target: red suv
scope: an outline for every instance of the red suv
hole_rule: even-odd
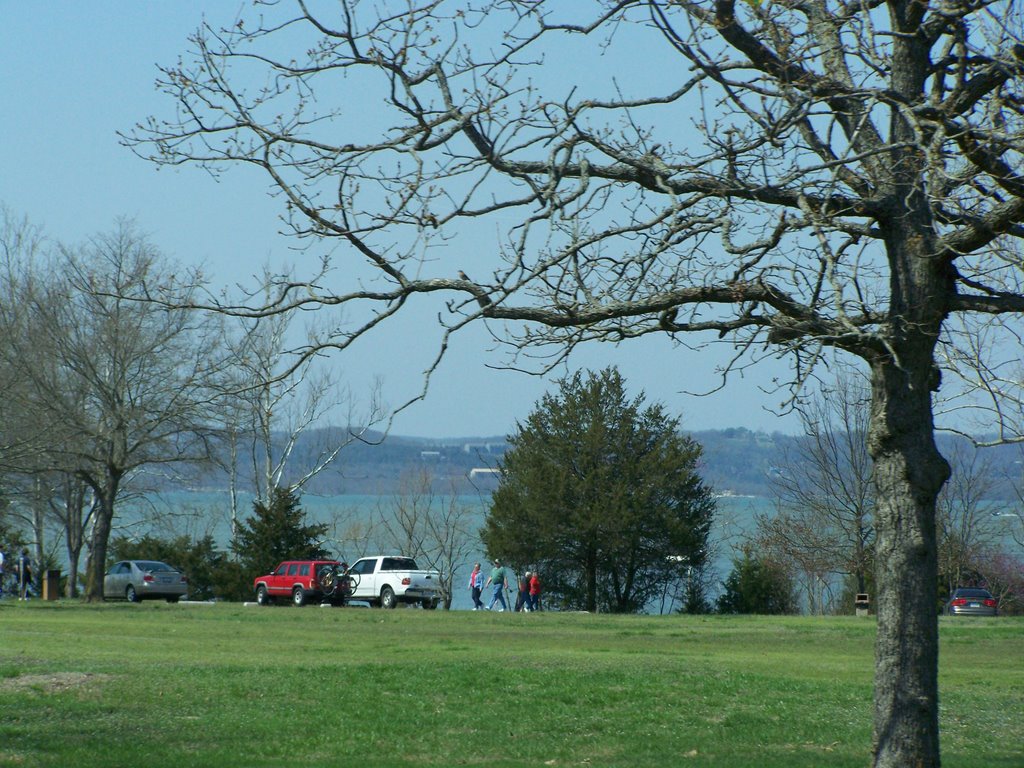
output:
[[[288,598],[295,606],[302,606],[309,602],[329,602],[336,605],[343,605],[347,596],[343,590],[334,588],[338,582],[345,583],[338,578],[347,568],[346,564],[332,560],[292,560],[282,562],[269,574],[257,577],[254,581],[257,602],[261,605],[270,605],[279,598]]]

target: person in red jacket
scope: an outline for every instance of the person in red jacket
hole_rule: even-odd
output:
[[[540,605],[541,583],[538,572],[534,571],[530,576],[529,585],[529,599],[530,611],[536,611],[540,610]]]

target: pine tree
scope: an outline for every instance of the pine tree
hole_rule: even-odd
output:
[[[696,472],[701,446],[678,432],[678,421],[667,416],[659,405],[643,406],[643,396],[628,401],[624,381],[613,367],[599,373],[562,379],[559,393],[545,396],[510,440],[511,447],[502,460],[502,477],[481,535],[490,554],[525,570],[541,570],[547,604],[594,611],[639,612],[690,569],[702,565],[706,556],[706,542],[715,506],[713,495]]]
[[[305,524],[306,515],[300,504],[298,495],[290,490],[278,487],[272,490],[269,502],[254,501],[254,516],[240,524],[231,546],[245,572],[253,576],[266,572],[282,560],[297,559],[324,559],[330,555],[320,546],[327,529],[327,524]]]
[[[755,614],[772,615],[796,613],[793,579],[783,565],[747,550],[733,562],[733,569],[724,584],[724,591],[717,601],[718,612],[729,614]]]

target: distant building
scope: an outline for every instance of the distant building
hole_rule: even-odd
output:
[[[440,451],[435,451],[425,450],[420,452],[420,457],[421,461],[440,461],[444,458]]]
[[[496,482],[500,480],[501,472],[499,469],[491,468],[472,468],[469,473],[469,478],[471,482],[489,481]]]
[[[488,454],[495,453],[503,453],[506,446],[505,442],[497,443],[486,442],[484,443],[464,443],[462,447],[462,451],[468,454],[472,453],[479,454],[484,453]]]

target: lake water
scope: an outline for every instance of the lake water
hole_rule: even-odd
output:
[[[207,492],[178,492],[123,502],[120,506],[115,535],[141,536],[147,533],[162,537],[184,534],[196,538],[211,534],[220,547],[226,549],[231,537],[229,497],[227,493]],[[374,538],[373,527],[383,513],[393,508],[398,497],[387,495],[350,495],[324,496],[304,495],[300,502],[312,522],[327,523],[328,529],[326,548],[339,558],[352,562],[362,555],[393,551],[394,547]],[[729,573],[733,559],[746,536],[753,532],[757,514],[773,514],[774,508],[772,500],[760,497],[725,496],[718,499],[718,511],[711,535],[712,571],[709,581],[717,587]],[[456,571],[453,609],[467,610],[472,607],[469,590],[464,587],[474,561],[486,562],[482,546],[470,553]],[[458,497],[457,502],[469,510],[475,527],[481,527],[490,500],[488,495],[467,495]],[[244,517],[251,513],[251,498],[239,502],[240,513]],[[1021,552],[1020,547],[1011,539],[1008,526],[1006,543],[1011,552]],[[652,606],[651,610],[657,612],[662,606]]]
[[[119,508],[119,519],[115,535],[142,536],[148,533],[157,536],[185,534],[196,538],[211,534],[219,546],[226,549],[231,538],[230,501],[227,493],[197,491],[148,496],[143,499],[124,502]],[[324,496],[304,495],[300,501],[311,522],[327,523],[329,540],[326,546],[337,557],[352,562],[360,556],[393,549],[374,539],[372,529],[382,513],[392,509],[397,497],[386,495],[350,495]],[[731,566],[731,560],[744,535],[752,531],[756,514],[771,512],[770,500],[757,497],[724,496],[718,499],[718,512],[711,536],[715,584],[725,578]],[[486,562],[486,556],[479,546],[456,571],[453,609],[472,609],[469,591],[464,586],[475,561]],[[477,527],[482,526],[490,496],[467,495],[458,497],[457,502],[469,510]],[[238,502],[242,519],[252,511],[251,497]]]

